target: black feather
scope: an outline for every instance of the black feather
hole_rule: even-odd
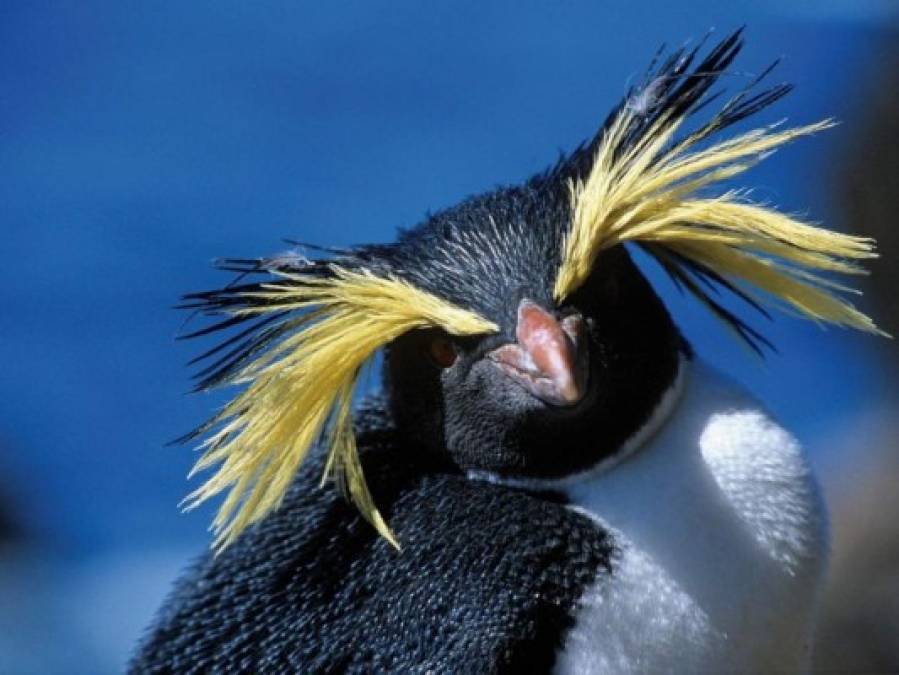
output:
[[[685,289],[700,301],[713,315],[724,323],[754,352],[760,357],[764,357],[764,347],[776,353],[776,348],[768,339],[714,299],[694,279],[698,279],[714,292],[718,292],[715,284],[721,285],[768,316],[767,312],[741,290],[709,269],[683,258],[660,246],[643,246],[659,263],[680,290]],[[716,282],[711,283],[710,278]]]
[[[533,493],[476,482],[411,448],[402,453],[406,439],[393,426],[381,400],[361,411],[357,432],[363,460],[375,497],[408,547],[399,555],[335,491],[317,489],[324,459],[319,452],[301,472],[281,507],[219,556],[204,555],[178,584],[127,669],[133,673],[211,672],[310,673],[489,673],[550,672],[569,628],[573,625],[579,598],[597,576],[610,578],[618,557],[614,535],[569,508],[556,493]]]

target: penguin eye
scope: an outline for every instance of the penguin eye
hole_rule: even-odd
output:
[[[437,335],[430,338],[426,345],[427,352],[431,360],[439,367],[445,369],[451,367],[457,359],[458,355],[456,347],[450,339],[442,335]]]

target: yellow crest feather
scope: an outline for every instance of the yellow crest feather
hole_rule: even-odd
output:
[[[674,144],[672,140],[683,120],[661,116],[632,147],[625,149],[625,137],[637,120],[633,112],[624,107],[605,131],[598,145],[592,169],[586,179],[569,180],[572,220],[553,294],[561,301],[586,282],[601,251],[627,241],[656,244],[719,275],[755,286],[806,318],[879,333],[873,321],[834,293],[849,290],[815,272],[864,273],[855,261],[876,257],[873,239],[835,232],[802,222],[766,206],[747,202],[744,192],[730,191],[711,199],[696,196],[702,189],[742,173],[780,146],[792,140],[833,126],[831,119],[785,131],[770,127],[751,131],[700,150],[693,150],[697,142],[710,134],[714,127]]]
[[[247,387],[210,422],[222,426],[202,444],[204,452],[191,473],[218,465],[217,472],[187,498],[189,509],[224,491],[229,492],[213,523],[219,551],[234,541],[246,527],[259,520],[280,504],[299,466],[323,431],[327,430],[329,452],[324,479],[337,476],[364,517],[395,546],[399,545],[375,506],[363,476],[353,433],[351,409],[353,392],[360,370],[381,347],[411,329],[436,326],[456,335],[483,334],[498,331],[497,326],[474,313],[454,306],[395,277],[380,277],[366,271],[352,271],[334,266],[328,278],[276,272],[286,283],[261,284],[259,290],[239,294],[249,305],[231,312],[234,316],[259,315],[295,310],[308,310],[290,324],[294,332],[227,380],[231,383],[247,383]]]

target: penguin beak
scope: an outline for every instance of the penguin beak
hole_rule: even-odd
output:
[[[573,407],[582,400],[586,391],[588,366],[588,351],[586,347],[584,319],[578,314],[567,316],[559,322],[553,315],[529,300],[522,300],[517,311],[516,343],[504,345],[488,353],[487,357],[501,370],[537,398],[552,406],[561,407]]]

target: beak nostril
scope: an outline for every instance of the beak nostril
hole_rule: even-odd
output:
[[[560,323],[562,329],[577,347],[584,336],[585,328],[585,323],[583,317],[579,314],[566,316]]]

